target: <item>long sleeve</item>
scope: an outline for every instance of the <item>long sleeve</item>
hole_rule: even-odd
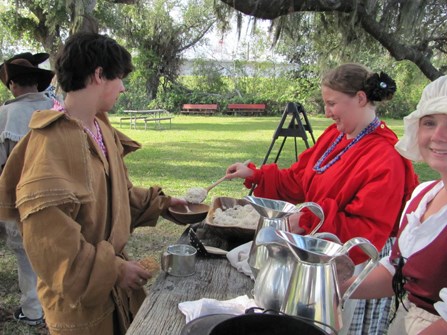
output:
[[[317,146],[308,149],[299,155],[298,162],[292,164],[290,168],[283,169],[279,169],[276,163],[264,165],[257,169],[254,164],[251,163],[247,166],[254,170],[254,174],[251,178],[247,178],[244,183],[247,188],[250,188],[254,185],[256,185],[253,195],[267,198],[286,201],[296,204],[304,201],[306,192],[306,185],[303,184],[303,177],[305,170],[313,156]]]
[[[142,188],[136,187],[131,187],[129,190],[129,194],[132,222],[132,227],[145,226],[155,226],[160,215],[164,214],[169,206],[170,198],[169,196],[165,196],[159,187]]]
[[[77,211],[77,206],[69,205],[63,205],[58,207],[48,207],[31,215],[22,223],[24,245],[32,265],[39,277],[52,292],[57,294],[72,305],[81,304],[85,306],[93,306],[98,303],[103,304],[108,299],[117,278],[117,267],[109,266],[117,262],[113,246],[105,240],[100,241],[96,244],[87,242],[82,234],[81,227],[72,217]]]

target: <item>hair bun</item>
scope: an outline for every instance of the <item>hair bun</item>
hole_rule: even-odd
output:
[[[394,80],[384,72],[380,72],[380,75],[376,73],[372,75],[366,80],[364,90],[369,100],[373,101],[377,101],[390,100],[393,96],[396,90],[396,84]]]

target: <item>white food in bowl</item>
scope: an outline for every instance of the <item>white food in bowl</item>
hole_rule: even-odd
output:
[[[237,225],[240,226],[244,226],[248,228],[256,228],[260,217],[259,213],[252,206],[248,204],[243,206],[238,204],[234,206],[225,210],[220,209],[222,208],[217,208],[214,213],[213,224],[225,226],[233,226]]]

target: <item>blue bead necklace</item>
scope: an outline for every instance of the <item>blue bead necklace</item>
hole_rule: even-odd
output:
[[[336,146],[342,139],[345,134],[343,133],[340,134],[333,143],[325,152],[313,167],[313,170],[320,174],[324,172],[341,158],[341,156],[355,144],[361,140],[365,136],[369,134],[375,130],[380,124],[380,120],[376,116],[373,121],[356,136],[347,146],[330,161],[325,165],[321,166],[324,161],[330,153],[334,150]]]

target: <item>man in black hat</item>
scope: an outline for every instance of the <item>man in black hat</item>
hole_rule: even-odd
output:
[[[38,65],[50,57],[47,53],[32,54],[28,52],[14,56],[0,65],[0,79],[11,92],[14,98],[5,102],[0,108],[0,174],[13,148],[28,131],[28,124],[33,112],[42,109],[51,109],[56,101],[43,91],[49,86],[54,75],[53,71],[38,68]],[[16,222],[6,222],[7,244],[14,252],[17,257],[19,286],[22,294],[21,299],[21,306],[14,312],[14,319],[29,325],[37,325],[43,323],[43,315],[42,308],[37,296],[36,289],[37,278],[30,264],[24,249],[21,235]]]

